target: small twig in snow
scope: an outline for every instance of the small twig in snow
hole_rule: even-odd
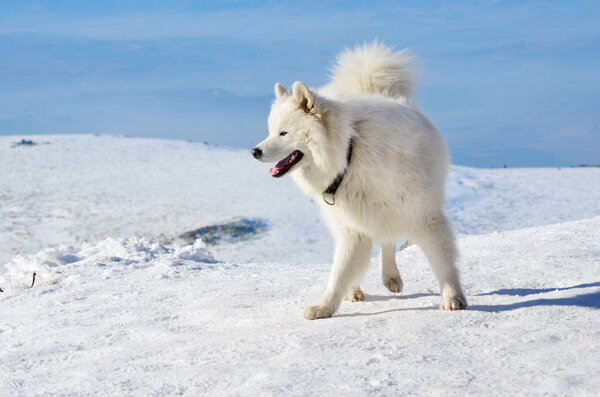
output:
[[[26,287],[29,289],[33,288],[33,287],[35,283],[36,274],[34,271],[32,278],[32,283],[30,287]]]

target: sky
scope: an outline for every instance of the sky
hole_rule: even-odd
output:
[[[261,1],[4,1],[0,3],[0,135],[65,134],[105,134],[190,140],[249,149],[266,136],[268,111],[273,97],[273,86],[278,80],[287,86],[300,79],[315,88],[327,82],[329,69],[340,49],[377,38],[395,48],[408,48],[419,57],[419,84],[415,98],[449,143],[453,163],[481,167],[600,165],[600,6],[597,1],[550,2],[492,1],[458,1],[438,2],[418,1],[388,2],[376,1]]]

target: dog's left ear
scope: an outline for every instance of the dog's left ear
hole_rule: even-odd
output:
[[[307,113],[315,113],[315,94],[303,83],[298,81],[293,84],[292,90],[292,94],[298,103],[301,109],[302,109]]]

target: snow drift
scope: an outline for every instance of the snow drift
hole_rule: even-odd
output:
[[[167,277],[177,273],[181,267],[200,270],[217,262],[208,250],[202,240],[197,240],[191,245],[184,247],[168,248],[160,244],[146,239],[134,238],[124,238],[120,239],[109,238],[95,243],[88,242],[78,245],[61,245],[55,248],[45,249],[34,255],[19,255],[6,265],[7,270],[4,277],[0,276],[0,286],[22,288],[32,282],[32,274],[36,272],[35,287],[56,283],[62,279],[67,280],[79,279],[91,272],[93,268],[101,269],[102,277],[106,279],[126,269],[136,269],[140,268],[159,277]]]

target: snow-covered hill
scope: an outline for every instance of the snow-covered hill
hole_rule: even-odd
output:
[[[13,145],[21,138],[0,136],[0,266],[18,253],[30,254],[62,242],[96,241],[104,237],[145,237],[161,242],[168,242],[187,231],[239,217],[265,220],[269,226],[268,232],[253,239],[223,246],[215,246],[210,249],[219,259],[239,263],[265,261],[292,263],[328,262],[331,257],[332,240],[318,216],[317,206],[301,193],[290,178],[274,179],[268,175],[268,166],[256,162],[247,151],[216,148],[197,143],[178,141],[76,135],[72,136],[30,136],[37,145]],[[448,212],[458,233],[479,234],[574,220],[600,215],[600,168],[526,169],[478,169],[452,166],[448,184]]]
[[[460,267],[470,306],[466,312],[440,312],[436,281],[417,246],[396,254],[406,290],[400,295],[391,294],[381,284],[375,260],[364,282],[366,302],[344,303],[333,319],[311,322],[302,319],[304,305],[315,303],[326,284],[332,244],[313,204],[290,181],[269,178],[266,166],[254,162],[246,152],[185,142],[90,136],[33,136],[38,145],[13,145],[17,137],[0,137],[0,267],[0,319],[0,395],[74,394],[121,395],[223,394],[238,395],[442,394],[447,395],[593,395],[600,387],[600,169],[510,169],[484,170],[452,166],[448,187],[448,211],[459,233]],[[264,222],[268,228],[247,239],[229,240],[207,247],[200,242],[185,246],[176,236],[203,226],[227,222],[237,217]],[[37,273],[34,288],[28,289],[33,271]]]

